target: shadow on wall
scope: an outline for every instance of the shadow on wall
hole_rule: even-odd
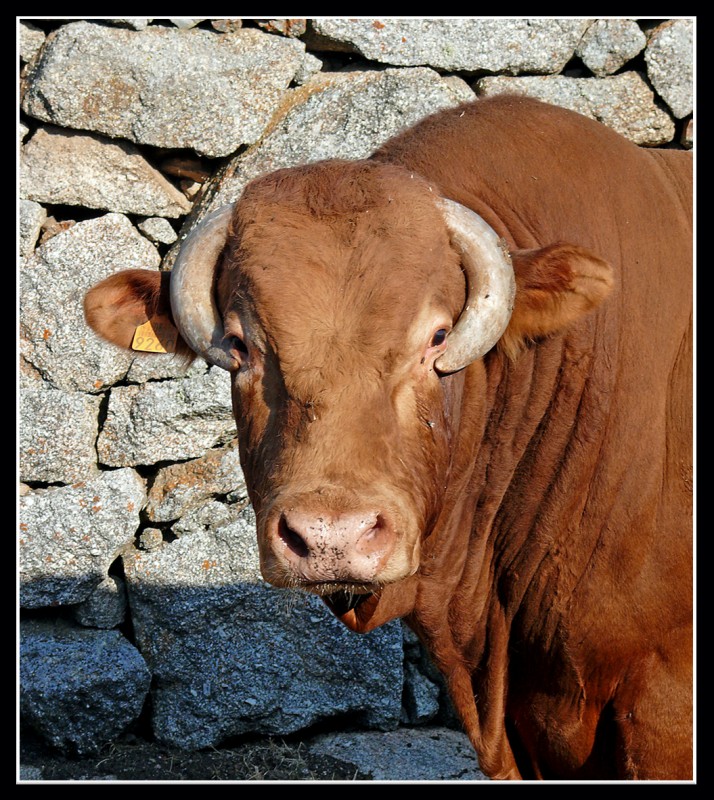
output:
[[[165,555],[137,553],[125,558],[126,581],[135,646],[117,629],[84,628],[66,619],[27,619],[21,625],[21,712],[23,719],[59,749],[89,753],[118,735],[138,717],[151,686],[153,732],[159,741],[185,749],[205,748],[242,733],[291,734],[326,719],[348,715],[356,726],[386,730],[397,728],[401,720],[404,682],[404,654],[401,623],[395,622],[362,637],[351,633],[333,617],[319,599],[278,590],[254,583],[216,580],[205,586],[164,582],[157,564]],[[196,558],[196,568],[207,573],[222,570],[213,554],[196,546],[201,538],[210,543],[211,537],[198,534],[164,546],[168,557]]]

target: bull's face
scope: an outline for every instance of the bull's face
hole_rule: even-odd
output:
[[[421,539],[437,518],[450,465],[455,422],[452,412],[459,383],[442,364],[452,345],[449,335],[464,308],[467,292],[460,253],[430,186],[402,169],[368,162],[328,162],[310,167],[280,171],[250,184],[232,211],[224,212],[227,244],[215,266],[215,330],[209,333],[220,363],[231,371],[234,408],[245,475],[256,514],[262,572],[267,581],[282,587],[299,587],[323,596],[336,607],[338,597],[369,595],[418,571]],[[498,252],[499,267],[509,273],[506,256]]]
[[[262,570],[267,581],[279,586],[297,586],[322,595],[343,591],[362,595],[417,571],[421,538],[438,513],[450,452],[452,389],[434,365],[447,348],[447,337],[464,304],[465,286],[458,256],[452,247],[442,218],[426,188],[385,183],[384,170],[363,170],[344,182],[344,166],[340,164],[340,178],[325,176],[325,168],[288,173],[253,185],[236,206],[230,243],[218,280],[218,305],[235,367],[232,371],[233,400],[245,473],[256,513]]]

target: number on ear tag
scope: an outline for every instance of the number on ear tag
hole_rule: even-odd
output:
[[[165,353],[170,352],[175,352],[178,335],[177,329],[166,316],[161,315],[152,318],[136,328],[131,347],[134,351]]]

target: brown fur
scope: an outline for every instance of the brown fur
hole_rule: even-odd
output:
[[[233,375],[233,394],[243,465],[256,512],[263,574],[278,585],[304,585],[281,524],[287,512],[339,520],[355,513],[379,511],[378,533],[389,542],[364,602],[351,609],[327,597],[330,607],[352,630],[365,631],[402,616],[420,636],[443,675],[485,772],[495,778],[692,778],[691,370],[692,366],[691,159],[687,153],[645,151],[583,116],[524,98],[497,97],[438,113],[390,141],[364,162],[330,161],[275,173],[250,184],[236,207],[229,249],[218,279],[218,300],[228,333],[246,338],[248,365]],[[465,282],[432,198],[440,194],[473,208],[504,238],[512,254],[518,291],[511,323],[498,346],[460,373],[443,377],[434,371],[433,331],[456,320],[465,298]],[[345,554],[336,545],[325,563],[349,576]],[[100,330],[115,323],[87,315]]]

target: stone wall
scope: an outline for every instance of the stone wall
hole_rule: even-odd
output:
[[[120,352],[97,339],[83,322],[82,299],[87,288],[120,268],[169,269],[181,238],[206,212],[236,199],[249,179],[267,171],[328,157],[360,158],[398,131],[437,109],[507,90],[530,94],[598,119],[641,146],[692,147],[693,18],[659,19],[180,19],[29,19],[18,24],[21,73],[19,182],[20,402],[19,594],[21,605],[21,710],[24,722],[66,751],[91,752],[120,734],[145,711],[157,740],[187,749],[212,746],[237,733],[291,733],[328,719],[381,730],[451,719],[439,682],[413,638],[397,621],[364,637],[349,634],[316,599],[273,589],[263,582],[258,569],[252,514],[237,456],[227,374],[199,360],[188,366],[171,355]]]

